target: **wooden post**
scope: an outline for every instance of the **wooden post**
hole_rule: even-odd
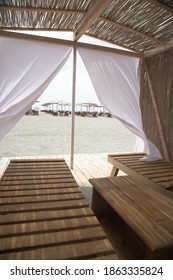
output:
[[[144,81],[145,69],[145,65],[144,56],[142,55],[140,59],[140,96],[143,96],[144,88]]]
[[[72,91],[72,104],[71,121],[71,144],[70,161],[70,168],[73,169],[74,161],[74,139],[75,123],[75,103],[76,87],[76,47],[74,47],[73,50],[73,70]]]
[[[150,75],[146,61],[146,58],[145,61],[145,68],[146,70],[148,83],[149,89],[150,94],[154,110],[158,127],[159,133],[160,133],[160,137],[163,149],[165,159],[168,161],[170,161],[170,159],[166,142],[165,138],[162,124],[159,113],[158,107],[157,105],[155,93],[153,87]]]

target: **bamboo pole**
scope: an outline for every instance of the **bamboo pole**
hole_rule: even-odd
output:
[[[72,88],[72,104],[71,121],[71,143],[70,160],[70,168],[73,169],[74,163],[74,142],[75,120],[75,107],[76,91],[76,52],[77,54],[76,48],[73,48],[73,71]]]
[[[161,121],[159,112],[156,100],[156,98],[152,83],[151,78],[147,64],[146,59],[144,60],[145,64],[145,68],[146,70],[148,83],[150,95],[152,102],[155,114],[158,127],[159,133],[160,133],[160,137],[163,149],[165,159],[168,161],[170,161],[169,153],[168,150],[164,134],[162,123]]]

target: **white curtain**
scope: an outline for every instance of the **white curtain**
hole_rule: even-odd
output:
[[[5,135],[30,108],[36,101],[52,80],[60,70],[67,60],[70,54],[72,48],[64,45],[57,45],[32,41],[0,37],[0,139],[2,139]]]
[[[139,62],[138,58],[124,56],[116,54],[106,52],[102,52],[94,50],[90,50],[82,48],[79,48],[78,51],[82,59],[90,77],[100,102],[104,106],[132,132],[136,135],[136,139],[134,147],[134,152],[146,152],[148,156],[142,159],[145,160],[156,160],[162,158],[160,153],[153,143],[146,138],[143,128],[140,107],[139,101],[140,93],[140,83]]]

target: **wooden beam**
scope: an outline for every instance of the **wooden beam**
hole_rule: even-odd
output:
[[[104,39],[94,35],[88,34],[86,33],[85,35],[92,38],[102,41],[106,43],[108,43],[121,48],[122,50],[129,51],[137,53],[139,53],[141,57],[142,52],[140,51],[138,51],[131,47],[126,47],[122,44],[114,42],[114,41],[109,39],[109,40]]]
[[[159,7],[164,10],[172,14],[173,14],[173,9],[169,6],[165,4],[160,2],[157,0],[147,0],[148,2],[158,7]]]
[[[112,48],[106,47],[95,45],[88,44],[84,43],[76,42],[76,46],[79,47],[83,48],[87,48],[95,50],[108,52],[112,53],[116,53],[117,54],[131,57],[135,57],[139,58],[141,57],[141,53],[137,52],[127,51],[119,49]]]
[[[26,34],[22,33],[12,32],[8,31],[0,30],[0,37],[4,37],[18,39],[24,40],[35,41],[46,43],[55,44],[59,44],[71,46],[73,47],[74,44],[73,41],[72,41],[61,39],[47,37],[35,35]]]
[[[111,24],[111,25],[124,30],[124,31],[128,31],[134,34],[135,35],[142,36],[144,38],[149,39],[154,41],[159,42],[165,43],[165,40],[160,39],[148,34],[146,34],[142,32],[138,31],[133,28],[127,26],[123,24],[118,23],[103,17],[99,17],[99,19],[100,19],[110,24]]]
[[[147,64],[146,59],[144,60],[145,66],[145,71],[146,69],[148,83],[150,95],[152,102],[155,114],[158,127],[159,133],[160,133],[160,137],[163,149],[165,159],[169,162],[170,162],[170,159],[168,150],[165,137],[164,135],[163,126],[161,120],[157,103],[156,98],[156,96],[153,87],[151,78]]]
[[[95,0],[93,4],[86,14],[85,15],[79,24],[79,25],[74,31],[74,41],[77,41],[85,32],[92,24],[105,10],[112,1],[113,0],[108,0],[102,1],[104,0]]]
[[[82,43],[66,40],[65,40],[54,38],[40,36],[32,35],[25,34],[13,32],[4,31],[0,30],[0,36],[3,37],[25,40],[36,41],[46,43],[54,44],[58,44],[65,45],[78,48],[78,47],[90,49],[94,50],[101,51],[109,52],[121,55],[127,56],[140,58],[141,54],[141,53],[132,52],[113,48],[106,47],[95,45],[90,44]]]
[[[55,32],[53,31],[69,32],[74,32],[70,29],[61,29],[55,28],[43,27],[39,28],[41,27],[12,27],[0,26],[0,30],[4,30],[9,31],[7,30],[18,31],[37,31],[35,32],[40,31],[50,31]]]
[[[51,8],[37,7],[21,6],[4,5],[2,6],[0,6],[0,11],[21,11],[34,12],[55,13],[60,13],[67,14],[65,13],[80,14],[85,14],[85,12],[83,11],[75,10],[65,9]]]
[[[173,40],[165,44],[159,46],[150,50],[144,51],[144,56],[147,57],[153,56],[166,51],[172,49],[173,49]]]

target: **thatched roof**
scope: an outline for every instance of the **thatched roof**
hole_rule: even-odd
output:
[[[127,48],[136,51],[145,51],[157,48],[169,48],[173,46],[173,0],[99,0],[40,0],[36,1],[32,0],[7,0],[0,0],[0,29],[17,30],[31,30],[70,31],[74,32],[74,41],[79,40],[83,34],[107,41]]]

